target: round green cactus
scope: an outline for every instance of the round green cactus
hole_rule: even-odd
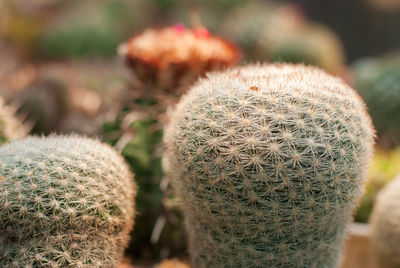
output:
[[[400,258],[399,254],[400,250],[400,176],[399,176],[385,187],[379,194],[371,217],[372,235],[372,244],[375,249],[374,251],[380,264],[380,267],[394,268],[400,266]]]
[[[335,33],[325,26],[307,20],[300,6],[293,4],[276,4],[257,1],[238,8],[229,14],[222,25],[221,31],[242,46],[246,53],[248,59],[257,60],[264,60],[277,62],[303,63],[318,66],[331,73],[338,75],[343,75],[345,63],[345,59],[344,50],[340,40]]]
[[[356,82],[356,87],[366,103],[373,120],[374,124],[382,138],[387,138],[390,143],[399,143],[400,127],[400,116],[396,116],[400,114],[400,55],[397,56],[379,59],[364,59],[357,62],[353,66]]]
[[[136,191],[131,172],[121,156],[109,146],[92,139],[76,136],[51,136],[47,138],[30,137],[7,144],[0,148],[0,255],[0,266],[5,267],[115,267],[123,255],[123,251],[129,240],[129,233],[132,229],[134,216],[134,198]]]
[[[374,133],[370,119],[365,110],[365,105],[355,92],[339,79],[335,78],[316,68],[285,64],[242,67],[221,73],[215,73],[197,83],[179,103],[166,130],[165,140],[172,181],[177,194],[181,200],[193,263],[195,267],[336,267],[339,263],[342,243],[354,209],[362,192],[365,175],[372,153]]]
[[[5,105],[4,101],[0,96],[0,144],[13,140],[18,139],[25,137],[29,133],[29,129],[28,125],[23,124],[14,114],[15,110],[10,106]]]

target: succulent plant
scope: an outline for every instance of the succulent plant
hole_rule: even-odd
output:
[[[365,105],[355,92],[342,81],[316,68],[299,65],[282,64],[248,66],[210,75],[193,86],[186,96],[181,99],[165,131],[165,142],[171,179],[177,195],[180,199],[185,221],[192,261],[195,267],[335,267],[339,264],[341,249],[349,222],[363,189],[364,180],[372,153],[374,133]]]
[[[400,143],[400,116],[396,116],[400,114],[400,55],[395,55],[381,58],[369,59],[363,59],[356,62],[353,66],[355,77],[355,85],[360,95],[364,98],[375,125],[382,141],[387,140],[386,144],[396,144]]]
[[[338,75],[343,75],[345,63],[345,57],[342,45],[338,37],[328,28],[322,25],[310,22],[305,17],[301,7],[294,4],[279,4],[254,2],[244,7],[240,7],[229,15],[223,24],[221,32],[225,33],[233,40],[239,43],[244,49],[250,60],[264,60],[278,62],[302,63],[316,65],[331,73]]]
[[[33,126],[32,133],[39,134],[49,134],[58,130],[60,122],[61,122],[68,109],[68,102],[67,98],[68,90],[66,85],[62,81],[55,79],[40,79],[35,81],[18,93],[14,98],[19,103],[19,113],[26,114],[29,120],[33,121]]]
[[[176,26],[159,29],[148,29],[132,38],[120,47],[121,54],[125,56],[129,64],[139,79],[146,83],[150,83],[158,89],[163,89],[169,91],[176,91],[180,87],[189,85],[207,72],[233,66],[238,62],[239,56],[238,49],[231,43],[225,40],[220,37],[211,35],[206,28],[186,29],[183,25],[177,24]]]
[[[28,125],[25,124],[15,116],[15,109],[12,107],[5,104],[3,98],[0,97],[0,144],[17,139],[23,138],[28,134],[30,129]]]
[[[379,263],[379,267],[391,268],[400,267],[400,257],[399,255],[400,249],[400,178],[399,176],[387,185],[379,194],[371,217],[372,243]]]
[[[0,184],[2,185],[0,195],[0,266],[5,267],[115,267],[123,255],[124,249],[127,245],[134,220],[134,199],[136,188],[131,172],[121,156],[112,148],[95,140],[77,136],[51,136],[49,137],[30,137],[9,143],[0,148]]]
[[[110,1],[81,1],[76,3],[65,9],[65,12],[58,15],[47,31],[42,34],[38,40],[38,49],[40,54],[46,57],[57,58],[81,58],[93,56],[103,56],[107,57],[115,55],[119,43],[126,38],[126,35],[137,28],[139,17],[145,15],[147,11],[137,4],[142,5],[141,1],[136,0],[134,4],[118,0]],[[140,9],[141,13],[135,11]]]

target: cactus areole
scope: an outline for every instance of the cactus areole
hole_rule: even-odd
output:
[[[364,104],[357,94],[342,81],[316,68],[299,65],[282,64],[278,65],[252,65],[212,74],[195,84],[178,105],[167,128],[165,140],[173,185],[182,203],[192,262],[195,267],[337,267],[346,230],[351,219],[353,211],[362,192],[365,175],[372,153],[374,130]]]
[[[52,136],[47,138],[30,137],[3,145],[0,149],[0,267],[115,267],[123,256],[123,251],[129,240],[129,234],[133,225],[135,187],[132,176],[122,157],[111,147],[92,139],[75,136]]]

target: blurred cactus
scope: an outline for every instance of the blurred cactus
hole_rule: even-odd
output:
[[[157,89],[164,89],[168,91],[177,91],[180,87],[189,85],[199,77],[209,71],[216,70],[235,65],[239,58],[239,53],[236,47],[229,42],[217,36],[212,36],[206,28],[188,29],[179,24],[174,26],[161,29],[149,29],[131,39],[120,47],[121,54],[125,56],[130,66],[133,70],[138,79],[145,83],[149,83]]]
[[[268,65],[264,66],[250,66],[214,74],[196,84],[180,102],[166,130],[165,139],[168,161],[171,167],[171,177],[177,196],[181,199],[192,260],[195,267],[335,267],[339,264],[341,248],[348,225],[363,189],[364,180],[372,153],[374,131],[364,104],[355,92],[339,79],[333,77],[315,68],[298,65]]]
[[[44,79],[42,80],[38,80],[31,84],[15,96],[14,99],[19,103],[19,112],[27,115],[34,125],[31,133],[44,134],[49,134],[58,130],[59,124],[64,116],[67,112],[68,105],[67,94],[67,86],[61,81],[53,79]]]
[[[124,249],[127,245],[134,220],[134,199],[136,189],[131,172],[120,155],[112,148],[95,140],[76,136],[51,136],[47,138],[31,137],[7,144],[0,148],[1,183],[0,204],[0,225],[1,229],[0,264],[4,267],[115,267],[123,256]]]
[[[4,101],[0,96],[0,144],[25,137],[29,132],[29,126],[25,124],[15,116],[15,109],[10,106],[5,105]]]
[[[125,1],[112,0],[114,1],[79,1],[62,15],[51,25],[49,30],[40,37],[38,47],[40,51],[44,56],[60,58],[66,57],[75,58],[91,56],[113,56],[117,49],[118,44],[125,38],[127,34],[136,29],[135,20],[138,14],[137,12],[131,13],[139,8],[135,5],[140,1],[134,1],[133,6]]]
[[[338,37],[328,28],[319,24],[308,22],[299,6],[293,4],[279,5],[267,2],[263,3],[258,2],[247,5],[243,8],[241,7],[231,13],[222,26],[221,32],[225,33],[231,38],[242,46],[251,60],[263,60],[284,62],[301,63],[316,65],[333,74],[342,75],[344,71],[345,61],[344,50]]]
[[[400,148],[388,151],[380,149],[374,154],[374,159],[373,159],[370,171],[368,172],[367,179],[366,190],[363,196],[362,200],[355,216],[355,221],[360,222],[367,223],[375,203],[376,197],[380,190],[388,183],[394,179],[397,174],[400,174]]]
[[[379,262],[379,267],[392,268],[400,267],[400,258],[399,254],[400,250],[400,177],[397,177],[394,181],[390,182],[379,194],[371,217],[372,235],[372,242],[371,244],[373,247]]]
[[[395,55],[384,58],[368,59],[360,60],[353,64],[353,69],[355,77],[355,86],[360,94],[364,98],[375,125],[380,136],[380,142],[384,145],[400,144],[400,68],[400,55]]]

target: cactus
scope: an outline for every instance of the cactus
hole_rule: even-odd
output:
[[[65,12],[59,15],[55,21],[47,28],[50,28],[38,38],[38,52],[44,56],[54,58],[81,58],[97,56],[109,57],[114,55],[117,49],[118,44],[133,30],[137,29],[138,19],[147,13],[145,9],[140,9],[140,6],[135,6],[138,4],[142,5],[141,1],[135,1],[135,4],[131,4],[125,1],[115,0],[110,1],[98,1],[94,2],[88,1],[82,1],[67,8]],[[141,14],[135,10],[140,10]]]
[[[28,119],[33,122],[34,125],[31,133],[40,134],[49,134],[55,131],[59,130],[59,125],[63,118],[68,112],[68,102],[67,98],[68,94],[68,88],[62,81],[55,79],[38,79],[19,92],[14,98],[19,103],[19,113],[26,114],[28,115]]]
[[[381,148],[376,151],[369,171],[367,177],[367,183],[365,188],[365,192],[355,215],[354,220],[357,222],[367,223],[369,219],[372,212],[377,195],[380,191],[400,173],[400,147],[392,150],[386,150]]]
[[[353,66],[355,77],[355,85],[360,94],[364,99],[366,103],[382,142],[388,144],[396,144],[400,143],[399,135],[400,135],[400,116],[396,116],[400,114],[400,55],[393,55],[395,56],[372,59],[363,59],[356,62]]]
[[[339,263],[341,248],[352,213],[362,192],[365,175],[372,153],[374,131],[364,104],[355,92],[343,82],[316,68],[299,65],[274,65],[248,66],[210,75],[192,87],[188,94],[181,99],[165,132],[165,141],[171,177],[177,196],[181,199],[193,265],[197,267],[336,267]]]
[[[121,45],[119,51],[126,59],[138,78],[145,83],[150,83],[150,87],[176,92],[181,87],[185,87],[189,85],[199,77],[205,74],[206,72],[236,65],[239,58],[239,51],[233,44],[222,38],[217,36],[211,35],[206,28],[186,29],[183,25],[177,24],[176,26],[159,29],[147,29],[142,33],[133,37],[127,42]]]
[[[400,175],[398,177],[387,185],[379,194],[371,217],[372,243],[380,267],[391,268],[400,267],[400,258],[399,254],[400,250]]]
[[[0,149],[1,184],[0,199],[0,266],[5,267],[115,267],[123,255],[123,251],[129,240],[129,233],[133,226],[135,186],[129,169],[120,155],[112,148],[95,140],[77,136],[52,136],[48,137],[30,137],[3,145]]]
[[[27,135],[29,131],[29,127],[21,122],[14,114],[15,110],[10,106],[5,105],[4,101],[0,96],[0,144],[17,139],[23,138]]]
[[[310,64],[318,66],[331,73],[338,75],[342,75],[345,68],[345,57],[343,48],[340,40],[335,33],[325,26],[308,21],[300,7],[294,4],[277,4],[266,2],[261,3],[253,2],[245,7],[241,7],[230,14],[222,25],[221,32],[225,33],[231,38],[243,47],[250,60],[261,60]]]

